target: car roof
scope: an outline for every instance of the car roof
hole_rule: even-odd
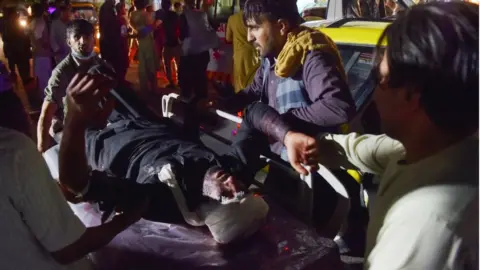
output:
[[[378,40],[383,32],[383,29],[373,28],[347,27],[345,28],[342,27],[338,28],[316,28],[330,37],[335,43],[340,44],[360,45],[365,46],[369,46],[373,47],[377,45]],[[386,45],[385,43],[381,45]]]
[[[390,23],[391,22],[386,22],[380,21],[382,22],[372,21],[349,21],[351,22],[347,22],[340,27],[343,28],[370,28],[384,30]]]
[[[92,3],[88,2],[71,2],[71,6],[75,8],[87,7],[91,8],[89,7],[94,7],[96,6]]]
[[[338,20],[323,20],[306,22],[302,25],[316,29],[325,33],[337,44],[343,44],[367,46],[373,47],[377,45],[378,40],[384,30],[393,20],[387,19],[377,19],[375,20],[363,18],[345,18]],[[382,45],[387,45],[384,41]]]

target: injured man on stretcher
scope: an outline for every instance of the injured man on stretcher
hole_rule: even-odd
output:
[[[149,198],[149,208],[143,217],[169,223],[187,223],[193,226],[207,226],[216,242],[224,244],[239,241],[253,234],[262,226],[268,211],[268,206],[260,196],[255,196],[247,190],[258,168],[249,168],[248,164],[242,163],[243,149],[232,149],[231,153],[219,156],[202,144],[200,140],[187,134],[169,118],[131,117],[122,112],[122,104],[109,91],[111,82],[104,75],[77,74],[67,89],[65,126],[60,146],[60,178],[62,188],[71,202],[87,201],[98,203],[106,219],[117,211],[122,211]],[[255,103],[247,108],[244,122],[273,139],[284,143],[288,150],[291,164],[301,173],[307,173],[301,164],[316,166],[316,154],[315,139],[291,130],[274,110],[269,110],[267,104]],[[243,147],[248,144],[239,144]]]

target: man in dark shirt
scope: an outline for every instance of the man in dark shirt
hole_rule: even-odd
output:
[[[257,101],[267,104],[276,110],[293,129],[314,136],[323,132],[339,132],[341,126],[348,123],[356,113],[354,102],[347,83],[339,52],[332,40],[321,32],[300,25],[302,21],[295,0],[248,0],[243,10],[243,16],[247,31],[247,38],[258,50],[263,62],[255,74],[254,81],[235,97],[230,108]],[[287,150],[283,144],[258,132],[246,123],[242,123],[232,146],[238,151],[237,155],[243,157],[242,161],[248,164],[252,174],[264,165],[259,158],[262,153],[269,150],[280,155],[282,159],[287,160]],[[321,198],[321,201],[315,202],[314,223],[320,227],[329,219],[337,201],[337,193],[324,181],[316,181],[314,187],[315,198]],[[265,183],[288,194],[295,194],[298,184],[289,182],[280,176],[272,183]],[[338,177],[350,180],[345,172],[334,172]],[[348,192],[352,194],[360,194],[357,184]],[[360,208],[356,202],[352,209]],[[275,173],[270,169],[270,174]],[[351,211],[351,216],[356,212]]]
[[[61,0],[56,0],[55,3],[55,10],[51,13],[50,17],[50,21],[51,21],[55,20],[59,18],[61,14],[60,8],[65,5],[65,1]]]
[[[237,95],[235,99],[235,105],[242,106],[253,101],[260,101],[266,103],[277,110],[282,116],[293,127],[310,135],[315,135],[321,132],[331,131],[336,132],[340,126],[352,119],[355,113],[354,102],[348,87],[345,74],[338,51],[334,43],[325,35],[317,31],[305,28],[300,26],[301,20],[294,0],[250,0],[245,3],[244,14],[244,20],[248,30],[247,38],[259,51],[262,58],[262,64],[257,71],[253,82]],[[270,146],[272,151],[285,157],[284,149],[280,143],[275,143]],[[302,46],[308,43],[307,47],[302,49],[301,55],[296,55],[291,46]],[[239,135],[249,132],[240,130]]]
[[[181,50],[179,39],[179,16],[175,12],[171,10],[171,0],[163,0],[161,4],[162,8],[156,12],[156,19],[161,20],[164,32],[164,39],[163,56],[166,74],[169,84],[167,87],[173,87],[175,84],[172,75],[173,69],[172,60],[174,60],[177,66],[177,70],[180,62],[180,58]]]
[[[66,116],[65,129],[60,148],[60,180],[66,189],[87,201],[100,201],[106,210],[128,205],[145,196],[151,197],[149,213],[155,214],[155,218],[165,222],[185,222],[195,226],[207,226],[217,242],[228,243],[251,235],[260,228],[269,208],[261,198],[248,193],[249,179],[243,177],[242,165],[237,166],[231,159],[224,160],[202,144],[199,139],[185,133],[169,119],[163,118],[149,120],[149,114],[132,118],[129,113],[136,111],[135,107],[144,108],[140,103],[134,102],[125,103],[121,101],[129,98],[126,91],[109,91],[114,82],[106,70],[100,66],[90,68],[87,75],[77,74],[68,86],[66,101],[69,109]],[[265,104],[256,103],[248,106],[246,120],[253,128],[285,143],[289,149],[289,157],[294,167],[298,167],[300,162],[305,163],[317,156],[315,140],[303,134],[291,131],[278,115],[262,108]],[[99,120],[105,120],[108,114],[109,125],[98,128]],[[78,164],[76,168],[71,167],[73,160]],[[92,169],[93,173],[88,174],[88,166]],[[108,102],[116,98],[115,103]]]
[[[117,45],[119,41],[117,37],[116,24],[117,21],[115,11],[115,0],[106,0],[102,5],[99,12],[99,19],[100,41],[100,51],[102,58],[110,64],[115,63],[118,56],[117,49]]]

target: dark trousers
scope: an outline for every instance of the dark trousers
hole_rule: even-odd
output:
[[[179,75],[179,85],[181,89],[181,95],[185,97],[190,97],[194,95],[199,98],[207,97],[208,89],[208,80],[206,72],[210,59],[210,55],[208,51],[197,54],[193,54],[180,57]]]
[[[10,90],[11,91],[1,92],[0,95],[0,126],[5,128],[9,128],[23,133],[29,137],[32,137],[32,128],[30,120],[22,103],[20,99],[14,91]]]
[[[9,58],[8,59],[8,65],[11,73],[16,73],[15,68],[17,68],[20,76],[24,84],[28,82],[31,78],[30,75],[30,67],[29,58],[25,57],[11,57]]]

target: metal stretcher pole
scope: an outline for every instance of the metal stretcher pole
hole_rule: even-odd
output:
[[[229,120],[238,124],[241,124],[242,122],[242,118],[238,117],[223,111],[216,109],[212,109],[209,111],[213,112],[219,116],[225,119]]]

